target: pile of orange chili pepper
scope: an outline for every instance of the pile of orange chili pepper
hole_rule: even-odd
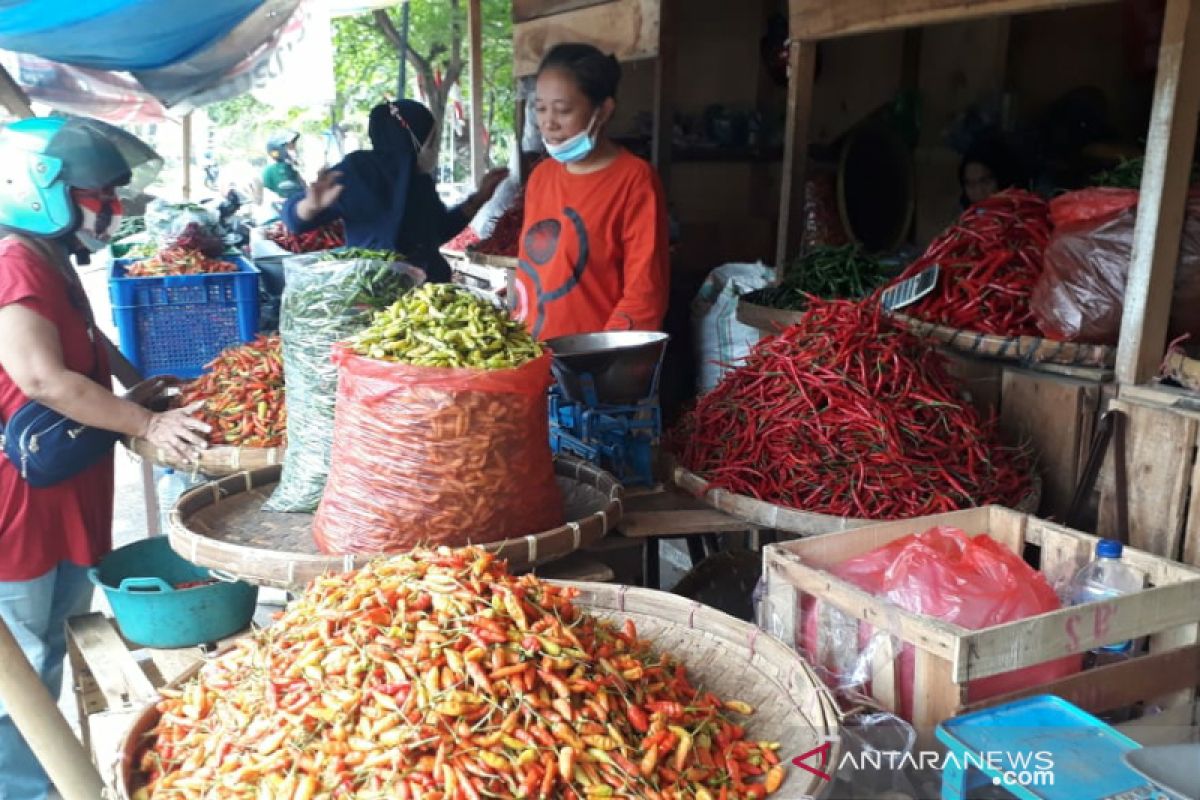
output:
[[[200,251],[178,247],[174,247],[164,250],[154,257],[133,263],[125,270],[128,277],[155,277],[238,272],[238,266],[234,263],[208,257]]]
[[[345,246],[344,223],[340,220],[336,220],[319,228],[299,234],[292,234],[282,222],[276,223],[266,229],[265,236],[280,247],[292,253],[299,254],[324,251]]]
[[[742,800],[763,798],[780,788],[785,776],[773,743],[750,740],[736,719],[754,713],[749,706],[694,687],[680,663],[651,649],[628,619],[622,626],[590,616],[572,602],[577,590],[507,573],[504,564],[478,548],[439,548],[381,560],[348,575],[321,577],[269,627],[242,641],[178,690],[163,691],[159,720],[140,758],[142,785],[133,800],[183,800],[187,798],[390,798],[394,800],[592,800],[596,798],[639,798],[643,800]]]
[[[683,465],[716,487],[808,512],[863,519],[903,519],[995,503],[1013,506],[1031,493],[1031,464],[1027,452],[1000,444],[995,419],[986,419],[960,397],[961,387],[948,375],[943,357],[908,332],[894,328],[875,301],[825,300],[810,296],[804,316],[777,336],[760,341],[740,367],[726,374],[671,433],[671,442]]]
[[[180,399],[181,406],[203,401],[199,416],[212,427],[210,444],[265,448],[283,446],[286,433],[286,411],[283,368],[279,336],[260,335],[254,342],[226,349],[207,365],[203,375],[183,388]]]
[[[936,263],[940,269],[938,286],[931,294],[901,312],[923,320],[955,328],[1003,336],[1040,335],[1030,305],[1032,291],[1043,271],[1043,255],[1052,228],[1047,201],[1029,192],[1011,189],[992,196],[968,209],[957,222],[932,242],[922,256],[907,267],[898,280],[908,279]]]

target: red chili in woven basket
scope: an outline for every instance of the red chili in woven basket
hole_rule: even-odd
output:
[[[936,263],[940,268],[939,282],[934,292],[901,312],[925,321],[955,328],[1002,336],[1040,335],[1030,305],[1031,292],[1042,272],[1044,251],[1052,228],[1048,204],[1041,198],[1029,192],[1013,189],[998,193],[967,210],[957,222],[932,242],[921,257],[908,266],[898,280],[908,279]]]
[[[797,324],[757,345],[742,366],[728,373],[715,389],[701,398],[668,439],[684,466],[706,479],[710,485],[776,504],[826,515],[880,520],[907,518],[996,503],[1015,506],[1031,492],[1031,460],[1024,450],[1001,446],[994,419],[985,419],[960,397],[959,385],[948,375],[943,358],[911,334],[894,328],[876,303],[810,298],[808,309]]]

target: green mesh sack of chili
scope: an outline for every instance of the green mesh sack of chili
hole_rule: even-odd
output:
[[[286,400],[289,423],[289,448],[284,463],[280,484],[264,508],[276,512],[314,512],[321,500],[329,470],[338,369],[331,359],[334,344],[364,328],[374,312],[390,305],[404,293],[424,281],[424,272],[403,262],[395,254],[358,250],[342,250],[285,258],[285,287],[281,303],[281,334],[285,381],[290,381]]]
[[[892,326],[875,301],[829,301],[810,296],[808,309],[796,324],[758,343],[741,367],[728,373],[713,391],[702,397],[669,438],[683,465],[716,487],[774,504],[825,515],[874,520],[903,519],[989,504],[1018,505],[1032,492],[1032,463],[1027,451],[1000,444],[994,419],[985,419],[961,397],[961,387],[948,375],[944,359],[909,333]]]

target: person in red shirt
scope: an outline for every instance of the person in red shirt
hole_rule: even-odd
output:
[[[96,329],[83,287],[67,256],[72,254],[85,263],[88,252],[104,247],[121,219],[120,185],[140,190],[162,165],[154,151],[129,134],[94,120],[54,117],[20,120],[0,130],[0,250],[0,417],[5,422],[32,400],[84,425],[142,437],[179,456],[194,457],[209,426],[190,416],[194,407],[155,414],[142,405],[158,396],[169,382],[159,378],[139,383],[125,361],[113,361],[130,371],[118,376],[132,390],[122,398],[111,392],[110,345]],[[52,696],[59,697],[65,653],[65,619],[88,609],[93,591],[85,571],[110,551],[114,484],[112,454],[53,486],[34,488],[25,481],[20,470],[0,452],[0,615]],[[40,800],[48,795],[50,782],[5,710],[0,706],[0,799]]]
[[[570,334],[608,330],[658,330],[667,308],[669,281],[668,221],[663,188],[651,165],[611,141],[606,132],[615,110],[620,67],[616,59],[587,44],[560,44],[548,51],[538,70],[535,108],[539,127],[550,158],[535,167],[525,191],[524,228],[519,250],[516,314],[537,338],[544,340]]]

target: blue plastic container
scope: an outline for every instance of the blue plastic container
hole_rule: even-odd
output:
[[[88,572],[90,580],[104,591],[122,633],[129,640],[144,647],[161,648],[188,647],[219,640],[245,629],[250,623],[256,607],[258,588],[248,583],[221,581],[188,589],[174,589],[177,584],[213,579],[210,570],[195,565],[178,556],[171,548],[167,536],[143,540],[117,549]]]
[[[238,272],[195,275],[139,278],[126,276],[126,269],[135,260],[119,259],[112,262],[109,279],[110,298],[122,353],[146,376],[165,374],[186,378],[198,377],[205,365],[228,346],[253,340],[258,331],[260,271],[246,259],[229,255],[222,259],[238,265]]]

